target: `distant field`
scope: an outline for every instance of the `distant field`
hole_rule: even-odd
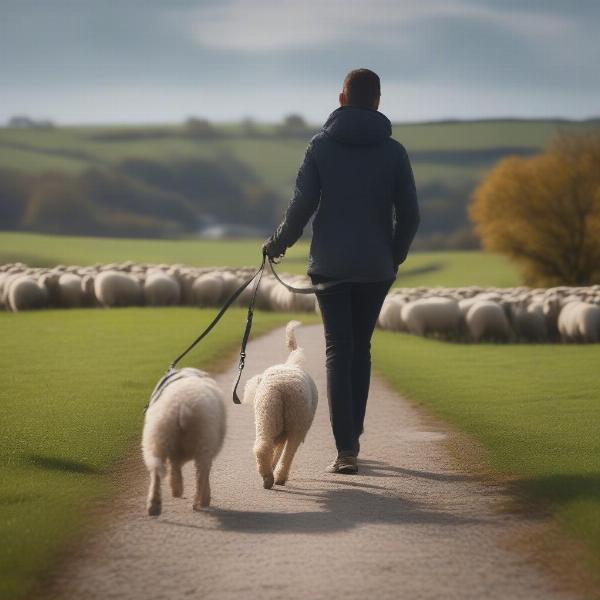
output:
[[[3,382],[0,392],[0,541],[0,598],[8,600],[24,597],[44,573],[60,560],[69,542],[78,538],[86,524],[87,513],[95,498],[115,493],[121,486],[115,464],[139,438],[143,421],[143,408],[154,385],[171,361],[213,317],[215,311],[185,308],[163,309],[138,309],[47,311],[24,314],[0,314],[0,326],[3,342],[0,348]],[[211,370],[223,365],[239,347],[246,317],[246,310],[235,308],[229,311],[215,330],[185,360],[185,365]],[[283,324],[290,318],[290,314],[262,313],[255,315],[253,336]],[[304,322],[317,321],[317,315],[294,315]]]
[[[431,410],[445,421],[453,424],[482,443],[488,451],[492,467],[501,473],[516,476],[515,489],[523,498],[551,511],[569,534],[585,543],[593,555],[590,571],[597,574],[596,581],[600,585],[600,421],[598,365],[600,361],[600,345],[536,345],[452,344],[396,333],[377,331],[373,342],[374,367],[410,400]]]
[[[182,263],[195,266],[256,266],[260,265],[262,240],[183,240],[179,241],[163,240],[141,240],[61,236],[0,232],[0,264],[10,262],[21,261],[31,266],[52,266],[58,264],[74,264],[83,265],[131,260],[139,262],[166,263]],[[397,286],[448,286],[475,285],[504,287],[518,285],[519,279],[515,269],[502,257],[479,251],[445,251],[441,252],[416,252],[411,254],[405,264],[400,267]],[[289,250],[280,266],[280,272],[305,273],[308,243],[300,242]]]
[[[147,139],[106,139],[105,134],[124,129],[117,127],[61,127],[46,131],[0,128],[0,165],[29,171],[62,170],[73,172],[94,164],[110,164],[129,157],[141,157],[163,160],[189,157],[198,158],[217,158],[223,155],[231,155],[249,166],[263,183],[286,198],[290,195],[296,171],[311,133],[299,138],[281,138],[274,135],[274,125],[263,125],[259,130],[262,136],[245,137],[237,124],[219,126],[222,137],[206,139],[184,137],[182,127],[165,125],[151,128],[158,135]],[[394,137],[405,144],[411,156],[418,185],[423,186],[436,181],[450,186],[475,180],[501,156],[512,152],[527,153],[542,148],[560,129],[590,128],[590,122],[573,122],[545,120],[491,120],[487,121],[396,124],[393,129]],[[136,127],[127,127],[127,131],[135,131]]]

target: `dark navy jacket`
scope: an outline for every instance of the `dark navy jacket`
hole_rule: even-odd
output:
[[[419,212],[414,180],[408,156],[403,146],[391,137],[391,123],[384,115],[376,110],[344,106],[332,112],[321,130],[310,142],[297,176],[295,191],[282,222],[270,239],[270,255],[280,255],[299,239],[306,224],[314,212],[313,231],[307,274],[336,279],[349,279],[357,281],[377,281],[395,278],[398,267],[405,259],[419,223]]]

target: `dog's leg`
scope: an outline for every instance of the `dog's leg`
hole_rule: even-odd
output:
[[[193,509],[197,511],[209,506],[211,498],[211,493],[210,488],[209,477],[211,465],[211,460],[196,460],[196,492],[193,505]]]
[[[290,468],[296,452],[303,439],[291,435],[287,440],[280,462],[277,469],[275,481],[276,485],[285,485],[289,475]]]
[[[161,483],[158,469],[152,469],[150,472],[150,485],[147,503],[147,511],[150,516],[157,516],[161,514]]]
[[[281,456],[285,443],[285,438],[277,441],[274,449],[272,467],[273,471],[275,470]]]
[[[181,469],[181,463],[175,461],[171,461],[170,484],[172,492],[172,496],[178,498],[183,495],[183,481]]]
[[[259,473],[263,479],[263,486],[265,489],[269,489],[273,486],[274,480],[272,463],[274,454],[274,448],[273,444],[265,440],[257,439],[254,447]]]

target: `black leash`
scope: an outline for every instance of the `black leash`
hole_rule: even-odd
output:
[[[266,256],[264,253],[261,266],[255,275],[258,275],[255,283],[251,300],[249,304],[246,327],[242,341],[240,352],[240,357],[238,367],[238,373],[232,392],[234,404],[242,404],[237,394],[237,390],[245,364],[246,354],[246,347],[251,330],[256,296],[265,267],[266,261]],[[339,284],[348,282],[351,280],[339,280],[317,284],[314,286],[302,288],[297,288],[288,284],[281,279],[276,272],[273,265],[277,264],[273,259],[269,258],[269,262],[271,271],[279,283],[280,283],[290,291],[295,293],[306,294],[313,294],[317,291],[322,291]]]
[[[291,292],[302,294],[314,294],[318,291],[323,291],[340,284],[347,283],[356,282],[356,280],[348,279],[337,280],[320,283],[318,283],[309,287],[297,288],[288,284],[281,279],[272,265],[276,264],[272,259],[269,259],[270,267],[275,279]]]
[[[179,362],[212,330],[228,309],[255,278],[259,275],[257,282],[259,282],[265,267],[266,258],[264,255],[260,268],[240,286],[236,290],[227,300],[223,305],[213,320],[203,331],[169,366],[166,372],[156,385],[148,403],[144,408],[144,412],[159,398],[166,386],[182,377],[176,367]],[[249,308],[248,317],[243,343],[244,350],[250,333],[253,311],[258,285],[255,285]],[[234,388],[234,402],[238,404],[240,403]],[[241,375],[242,364],[238,378],[238,383]],[[242,363],[241,357],[239,362]]]
[[[242,404],[237,394],[237,390],[245,364],[247,343],[251,332],[255,303],[260,283],[266,266],[267,256],[263,253],[261,265],[227,300],[223,305],[214,319],[204,330],[169,366],[166,372],[156,385],[144,412],[158,399],[167,385],[183,377],[176,368],[177,364],[212,330],[231,305],[254,280],[254,286],[248,307],[247,320],[240,350],[240,356],[238,366],[238,373],[233,388],[232,395],[234,404]],[[292,286],[283,281],[276,272],[273,265],[277,264],[273,259],[269,258],[270,269],[277,281],[290,291],[294,293],[305,294],[313,294],[318,291],[322,291],[339,284],[353,281],[348,279],[320,283],[310,287],[298,288]]]

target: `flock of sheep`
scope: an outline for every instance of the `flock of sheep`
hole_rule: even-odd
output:
[[[393,288],[386,298],[377,324],[384,329],[472,342],[486,341],[565,342],[600,343],[600,285],[585,287],[557,287],[548,289],[463,287],[459,288]],[[0,265],[0,306],[13,312],[50,307],[86,307],[159,306],[182,305],[205,307],[218,307],[253,273],[252,269],[216,268],[200,268],[178,265],[136,263],[129,261],[124,263],[100,264],[85,267],[60,265],[52,268],[32,268],[20,263]],[[263,310],[313,312],[319,310],[313,294],[294,294],[277,282],[271,273],[265,273],[257,293],[256,307]],[[294,287],[310,287],[310,279],[301,275],[285,275],[285,280]],[[247,287],[236,301],[239,306],[247,306],[252,292],[252,285]]]
[[[450,339],[474,342],[485,341],[564,342],[595,343],[600,342],[600,284],[588,287],[558,287],[545,289],[513,288],[482,288],[473,286],[457,288],[394,288],[387,297],[381,310],[378,323],[382,329],[407,332],[417,335],[431,335]]]
[[[21,263],[0,265],[0,307],[13,312],[45,308],[152,306],[164,306],[181,305],[203,307],[218,307],[253,273],[254,269],[212,268],[199,268],[182,265],[150,264],[129,262],[89,266],[58,266],[51,268],[31,268]],[[272,274],[265,272],[257,293],[256,307],[264,310],[313,312],[315,308],[315,297],[309,294],[294,294],[278,284]],[[287,276],[290,284],[299,287],[309,286],[310,282],[306,276]],[[237,300],[238,305],[247,307],[252,291],[252,286],[248,286]]]

